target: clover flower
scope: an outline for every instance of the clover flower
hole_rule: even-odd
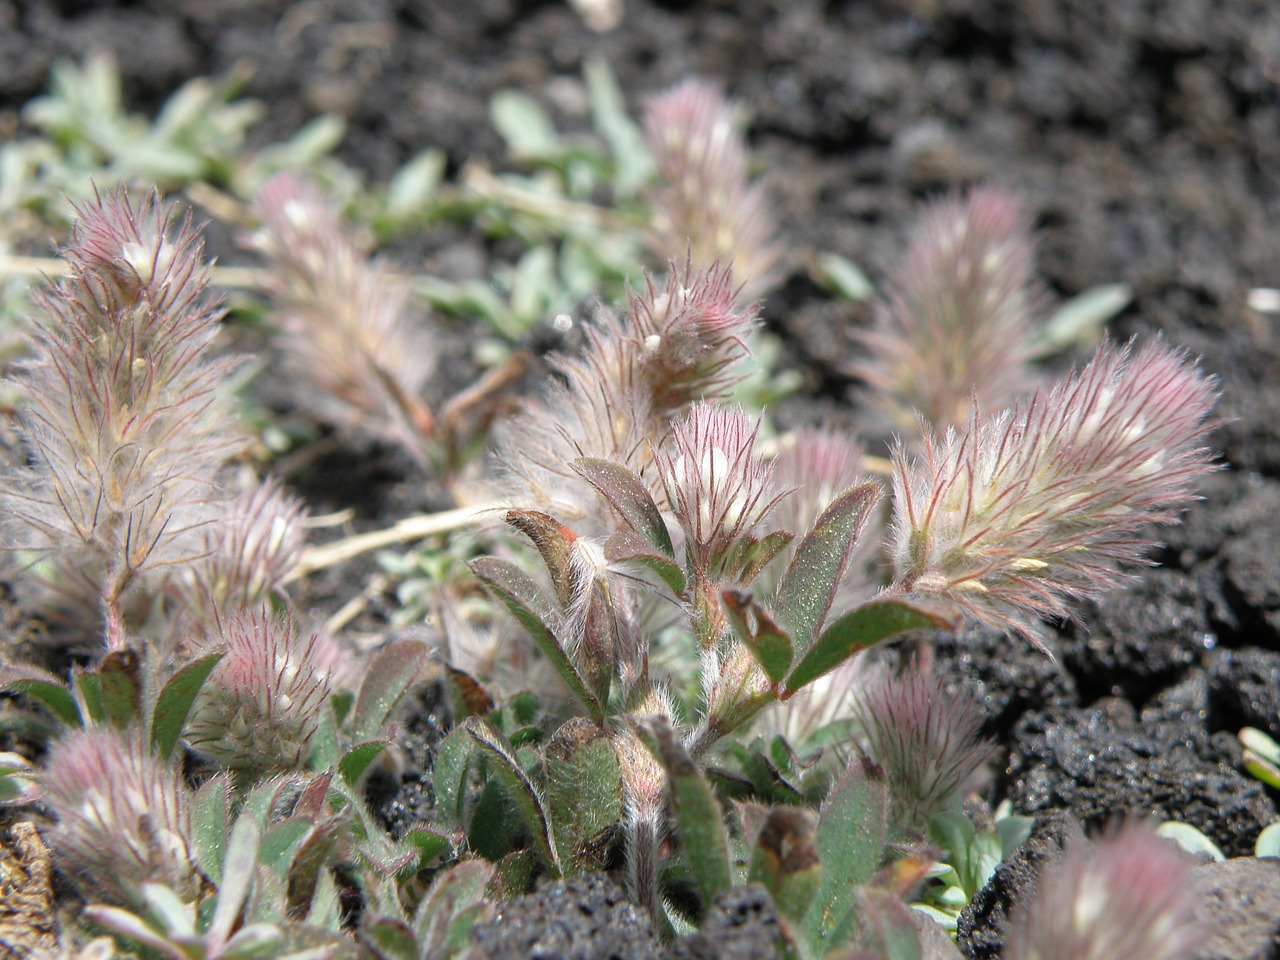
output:
[[[303,640],[290,616],[277,616],[264,608],[251,614],[238,614],[225,623],[221,633],[206,642],[204,652],[225,652],[196,699],[185,733],[193,750],[250,779],[300,768],[308,758],[311,740],[319,726],[320,711],[329,692],[332,657],[320,648],[333,641],[321,634]]]
[[[287,172],[269,179],[259,191],[254,206],[263,224],[248,242],[272,261],[276,281],[271,291],[279,309],[280,344],[294,373],[323,391],[319,414],[346,428],[382,437],[401,446],[421,463],[425,463],[424,440],[434,428],[434,417],[421,396],[435,367],[437,352],[411,313],[409,282],[370,258],[336,212],[314,187]]]
[[[773,240],[775,222],[763,184],[749,182],[746,148],[734,118],[734,111],[716,84],[691,79],[662,94],[649,98],[643,107],[646,142],[655,159],[659,180],[653,192],[656,247],[664,256],[674,256],[687,249],[696,265],[705,268],[718,261],[732,264],[735,275],[748,286],[752,296],[766,291],[781,250]]]
[[[871,356],[857,366],[857,373],[874,389],[873,398],[899,426],[908,426],[918,413],[937,427],[960,426],[969,417],[975,396],[979,406],[993,410],[1006,406],[1032,386],[1027,364],[1031,354],[1029,318],[1037,298],[1032,281],[1032,242],[1030,221],[1017,200],[995,189],[979,189],[962,198],[956,197],[936,201],[923,211],[901,268],[893,278],[887,300],[877,309],[875,325],[862,336]]]
[[[1119,578],[1118,563],[1141,563],[1150,544],[1146,525],[1171,522],[1194,498],[1194,481],[1214,468],[1199,441],[1211,426],[1205,421],[1218,396],[1215,381],[1201,373],[1182,353],[1157,339],[1141,348],[1104,344],[1085,367],[1021,406],[993,416],[975,412],[966,431],[948,430],[941,439],[926,432],[923,451],[914,457],[899,443],[893,454],[894,522],[892,540],[896,592],[948,600],[981,622],[1009,627],[1036,639],[1038,617],[1070,615],[1069,600],[1096,597]]]
[[[154,882],[168,886],[184,898],[194,899],[201,883],[192,848],[191,793],[177,767],[153,757],[143,736],[100,727],[72,732],[52,746],[42,780],[43,800],[58,820],[48,835],[60,868],[70,876],[86,896],[140,907],[142,884]]]
[[[723,562],[736,541],[757,526],[780,497],[769,498],[769,482],[772,466],[754,456],[758,424],[752,424],[741,409],[698,403],[691,408],[688,417],[674,426],[670,446],[657,454],[657,464],[670,507],[685,535],[687,549],[694,569],[710,576]]]
[[[1013,913],[1005,943],[1005,960],[1113,960],[1128,957],[1150,960],[1187,960],[1196,955],[1205,933],[1195,919],[1196,901],[1188,883],[1192,862],[1172,845],[1143,826],[1130,824],[1097,843],[1091,852],[1082,836],[1068,846],[1064,860],[1043,875],[1037,895]]]
[[[931,817],[948,810],[976,769],[992,754],[993,744],[980,738],[983,715],[972,698],[962,693],[949,695],[940,680],[914,663],[901,673],[880,666],[864,677],[855,711],[860,720],[868,754],[884,767],[887,776],[893,822],[905,828],[923,829]]]
[[[598,321],[585,327],[585,344],[580,355],[555,357],[551,363],[557,375],[543,400],[509,423],[503,431],[498,456],[511,475],[532,494],[533,502],[564,520],[592,517],[596,496],[570,467],[579,456],[612,460],[645,477],[655,449],[669,428],[671,418],[683,414],[695,400],[721,397],[735,379],[733,367],[748,354],[744,339],[756,322],[755,308],[741,306],[727,268],[694,269],[688,262],[681,266],[672,262],[665,282],[659,284],[647,278],[642,288],[629,292],[626,312],[619,316],[604,310]]]
[[[216,615],[228,615],[258,607],[280,589],[299,561],[304,547],[306,510],[300,501],[285,494],[277,480],[267,480],[251,487],[227,502],[223,519],[204,529],[204,554],[191,567],[180,589],[193,610],[206,609]]]
[[[222,385],[235,361],[208,359],[221,309],[204,295],[209,275],[200,239],[189,216],[175,227],[172,211],[153,193],[136,202],[119,190],[80,205],[64,255],[67,277],[36,293],[31,355],[15,377],[29,401],[19,413],[29,452],[29,465],[4,479],[10,545],[48,555],[71,574],[66,587],[92,591],[103,612],[109,647],[125,645],[120,598],[140,577],[156,568],[187,561],[200,552],[192,532],[209,519],[208,502],[215,497],[214,472],[244,442],[227,423],[235,421]]]

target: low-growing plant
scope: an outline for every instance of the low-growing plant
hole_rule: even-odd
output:
[[[515,643],[510,620],[532,641],[523,690],[503,690],[420,640],[399,640],[360,657],[292,605],[286,585],[304,569],[305,509],[271,483],[233,485],[224,465],[244,444],[229,418],[229,360],[211,350],[219,315],[197,233],[154,194],[138,203],[120,189],[83,202],[65,254],[67,274],[36,296],[30,359],[17,371],[26,464],[2,477],[15,580],[95,625],[89,661],[62,674],[31,665],[6,664],[0,686],[39,715],[49,752],[42,773],[0,754],[0,803],[42,800],[56,862],[89,903],[81,918],[135,956],[432,959],[466,954],[469,929],[539,877],[614,869],[666,935],[697,925],[734,884],[759,882],[778,906],[780,947],[789,956],[918,957],[912,901],[949,925],[1029,827],[1007,811],[981,826],[962,811],[965,783],[987,755],[978,708],[928,675],[923,657],[862,668],[887,642],[985,623],[1040,641],[1042,617],[1072,617],[1076,600],[1098,597],[1147,555],[1150,524],[1174,522],[1213,463],[1201,445],[1218,391],[1212,378],[1164,341],[1101,345],[1086,365],[1029,396],[1031,249],[1024,217],[1007,197],[987,190],[934,207],[868,343],[879,352],[865,379],[930,418],[892,448],[887,492],[854,439],[826,430],[768,439],[768,421],[736,403],[759,313],[743,294],[768,289],[781,248],[724,98],[710,85],[689,84],[650,101],[646,125],[656,181],[608,76],[595,66],[587,81],[608,153],[567,142],[518,94],[495,100],[495,120],[533,175],[497,184],[476,202],[533,245],[522,264],[545,277],[553,239],[560,259],[548,290],[583,292],[567,280],[633,277],[621,306],[581,323],[577,347],[552,356],[545,389],[497,427],[494,446],[504,525],[470,561],[469,615],[501,643]],[[428,334],[407,319],[414,284],[376,262],[322,194],[290,175],[265,183],[257,207],[283,351],[322,389],[332,420],[403,447],[424,471],[453,471],[487,431],[440,432],[510,384],[496,379],[433,410],[424,397],[435,358]],[[433,819],[390,834],[370,808],[366,776],[396,773],[395,710],[429,673],[438,678],[455,723],[433,752]],[[1120,883],[1135,857],[1163,855],[1127,833],[1092,858],[1072,859],[1052,914],[1027,914],[1009,941],[1015,956],[1039,956],[1091,883]],[[667,261],[664,274],[614,271],[589,246],[607,231],[565,227],[603,176]],[[1176,957],[1189,938],[1164,895],[1132,903],[1147,918],[1131,952]],[[385,568],[461,576],[457,561]]]

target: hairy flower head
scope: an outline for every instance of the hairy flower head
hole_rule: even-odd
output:
[[[208,520],[208,503],[216,494],[214,476],[221,463],[242,444],[222,385],[235,361],[208,357],[221,310],[205,293],[209,269],[190,217],[175,225],[171,210],[153,193],[136,202],[119,190],[78,206],[69,246],[63,253],[68,275],[36,295],[30,359],[20,367],[16,380],[28,399],[20,415],[29,450],[29,465],[4,480],[11,546],[48,554],[66,564],[94,570],[92,590],[108,611],[108,638],[114,646],[124,643],[118,619],[119,598],[139,576],[162,565],[188,560],[200,550],[192,532]]]
[[[696,265],[707,267],[717,261],[733,264],[734,272],[755,296],[769,288],[780,250],[773,238],[775,222],[763,185],[748,180],[746,148],[736,122],[733,108],[716,84],[692,79],[646,101],[644,123],[647,146],[654,155],[659,178],[653,194],[658,252],[670,258],[688,249]]]
[[[939,428],[964,424],[975,398],[979,406],[996,410],[1011,403],[1031,386],[1027,363],[1031,355],[1029,318],[1036,299],[1032,278],[1032,242],[1030,220],[1016,199],[995,189],[977,189],[964,198],[954,197],[936,201],[923,211],[901,268],[894,277],[887,300],[878,308],[875,325],[862,336],[871,354],[857,369],[874,391],[875,400],[899,426],[907,426],[918,413]]]
[[[1112,960],[1128,957],[1150,960],[1191,960],[1205,935],[1195,919],[1196,899],[1188,884],[1192,861],[1145,826],[1130,824],[1098,842],[1091,851],[1082,836],[1068,846],[1064,860],[1042,876],[1038,893],[1011,916],[1004,952],[1005,960]]]
[[[274,263],[274,296],[279,308],[280,344],[293,371],[319,388],[325,398],[319,413],[340,425],[387,438],[423,462],[423,438],[433,427],[434,420],[421,395],[434,369],[437,352],[411,312],[409,283],[384,265],[372,260],[317,188],[285,172],[265,182],[254,203],[263,225],[249,242]]]
[[[42,779],[43,799],[58,821],[48,836],[59,866],[87,896],[119,904],[142,905],[141,884],[152,882],[165,884],[185,898],[193,899],[198,891],[199,875],[192,850],[191,793],[177,767],[153,756],[140,733],[125,734],[104,727],[72,732],[52,746]]]
[[[698,403],[691,408],[688,417],[674,426],[670,445],[657,454],[657,464],[670,507],[685,535],[687,548],[695,570],[711,575],[726,558],[733,545],[759,523],[778,500],[769,498],[769,479],[773,466],[755,456],[755,442],[758,429],[741,409]]]
[[[724,268],[699,269],[672,263],[664,283],[647,278],[641,288],[629,292],[627,310],[620,316],[607,311],[585,329],[585,344],[580,354],[555,357],[552,362],[559,377],[549,385],[545,399],[505,426],[499,453],[508,470],[532,495],[534,505],[564,519],[589,519],[609,512],[593,510],[597,496],[570,466],[580,456],[612,460],[643,477],[652,475],[653,452],[670,428],[671,419],[685,414],[693,401],[721,396],[736,378],[734,367],[748,354],[744,339],[756,323],[755,307],[740,306],[730,272]]]
[[[1194,498],[1194,481],[1213,468],[1207,451],[1197,444],[1210,427],[1206,420],[1218,396],[1215,381],[1201,373],[1182,353],[1157,339],[1140,348],[1104,344],[1086,366],[1020,407],[992,416],[975,412],[966,431],[948,430],[941,439],[926,432],[923,452],[914,457],[900,444],[893,456],[895,590],[950,601],[980,621],[1011,627],[1034,639],[1040,616],[1070,616],[1069,600],[1097,596],[1117,579],[1117,563],[1141,563],[1150,542],[1144,531],[1149,522],[1170,523]]]
[[[192,748],[223,766],[256,779],[264,775],[297,769],[305,763],[329,687],[330,657],[317,648],[333,641],[321,634],[303,640],[292,618],[278,616],[264,609],[231,617],[219,634],[207,641],[205,652],[224,651],[225,656],[215,668],[197,698],[185,732]]]
[[[304,547],[306,510],[300,501],[284,493],[278,481],[268,480],[253,486],[228,501],[222,518],[204,529],[205,552],[189,569],[183,590],[191,607],[227,615],[256,608],[280,589],[299,561]]]
[[[938,678],[914,663],[901,674],[880,666],[864,677],[856,707],[869,755],[884,767],[888,780],[893,821],[908,829],[925,829],[929,818],[948,809],[956,801],[966,782],[991,753],[994,745],[979,738],[983,715],[972,698],[962,693],[949,695]]]

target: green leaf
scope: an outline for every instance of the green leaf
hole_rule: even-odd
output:
[[[907,632],[924,629],[955,629],[954,623],[935,613],[895,600],[869,601],[840,617],[826,629],[805,653],[786,680],[787,696],[834,669],[860,651]]]
[[[1065,303],[1041,326],[1034,340],[1033,351],[1036,358],[1051,356],[1070,348],[1096,343],[1105,325],[1132,303],[1132,290],[1127,284],[1118,283],[1092,287],[1076,295]]]
[[[461,862],[444,871],[438,876],[419,906],[413,923],[420,951],[410,959],[448,957],[465,947],[470,928],[491,909],[483,897],[494,875],[494,866],[482,861],[473,859]]]
[[[595,487],[618,512],[626,524],[668,558],[674,558],[674,549],[670,534],[653,499],[639,478],[624,466],[611,461],[593,458],[581,458],[573,462],[573,469]]]
[[[748,877],[748,881],[761,883],[769,892],[780,913],[794,924],[799,924],[806,915],[821,883],[823,869],[817,852],[815,828],[809,814],[802,810],[790,807],[775,807],[770,809],[753,851]]]
[[[152,715],[150,735],[153,750],[162,758],[168,758],[178,741],[190,710],[199,692],[209,675],[225,654],[217,653],[205,656],[185,665],[170,678],[159,694]]]
[[[193,846],[201,869],[215,885],[221,885],[228,836],[227,832],[231,806],[231,792],[230,781],[226,775],[218,775],[205,782],[196,792],[192,805],[191,821]]]
[[[46,707],[60,722],[69,728],[79,728],[83,726],[83,721],[74,696],[66,686],[51,674],[34,667],[23,665],[2,665],[0,669],[0,691],[25,695]]]
[[[724,591],[721,596],[725,611],[736,636],[752,653],[770,681],[777,684],[785,678],[793,660],[793,649],[790,637],[774,623],[768,615],[749,595],[733,591]]]
[[[323,873],[330,865],[338,848],[348,817],[344,814],[339,814],[316,824],[313,828],[294,849],[287,872],[286,915],[290,920],[303,921],[309,912]]]
[[[406,923],[386,917],[371,918],[366,912],[361,924],[359,937],[361,945],[371,951],[378,960],[418,960],[427,954],[420,952],[417,938]]]
[[[295,851],[315,827],[309,818],[298,816],[290,816],[273,824],[262,834],[259,855],[259,862],[275,872],[277,876],[283,880],[287,877],[289,866]]]
[[[352,735],[358,741],[376,740],[382,736],[391,712],[419,677],[429,656],[429,648],[423,641],[404,640],[390,644],[376,655],[367,668],[353,708]]]
[[[449,857],[453,849],[453,840],[441,833],[427,829],[414,829],[406,832],[402,838],[403,842],[416,848],[418,852],[420,868],[428,866],[434,862]]]
[[[447,155],[443,150],[432,148],[418,153],[396,171],[388,185],[385,203],[385,214],[395,220],[403,220],[418,213],[433,196],[443,177],[447,164]]]
[[[360,778],[375,759],[384,752],[388,745],[386,741],[379,740],[360,743],[350,748],[338,763],[338,773],[349,786],[355,787]]]
[[[1259,858],[1275,858],[1280,857],[1280,823],[1272,823],[1262,830],[1259,834],[1255,844],[1255,856]]]
[[[718,895],[728,890],[732,884],[729,861],[729,850],[720,807],[707,781],[668,724],[655,720],[638,729],[667,769],[672,808],[689,870],[704,908],[709,908]]]
[[[854,761],[833,789],[821,811],[816,832],[816,845],[823,867],[822,882],[807,917],[808,940],[818,954],[837,944],[837,925],[841,924],[857,902],[858,889],[868,883],[876,873],[884,856],[887,833],[888,791],[883,771],[871,761],[860,759]]]
[[[222,871],[222,882],[219,888],[216,905],[208,933],[212,953],[217,954],[217,948],[226,943],[237,920],[256,874],[262,833],[253,817],[240,815],[233,827]]]
[[[473,717],[467,719],[460,725],[486,753],[492,762],[491,770],[507,789],[534,841],[535,848],[546,865],[556,876],[560,875],[560,860],[551,826],[542,797],[518,762],[502,735],[489,721]]]
[[[1219,847],[1201,831],[1188,824],[1176,822],[1163,822],[1156,829],[1156,834],[1173,841],[1189,854],[1199,857],[1206,856],[1213,862],[1225,861],[1225,856]]]
[[[509,89],[498,91],[490,101],[490,120],[517,159],[536,159],[556,153],[559,146],[558,137],[551,121],[538,102],[528,95],[518,91]]]
[[[666,555],[656,552],[648,540],[628,528],[616,532],[606,541],[604,549],[606,559],[612,563],[637,563],[656,573],[677,597],[683,595],[686,585],[686,578],[679,564]]]
[[[546,803],[566,873],[589,869],[603,869],[612,834],[622,817],[624,799],[620,767],[615,749],[607,734],[598,726],[582,718],[574,718],[559,729],[549,742],[545,751]]]
[[[827,290],[855,303],[859,303],[871,299],[875,294],[875,287],[856,263],[840,255],[832,253],[824,253],[819,255],[817,262],[813,271],[816,282]]]
[[[615,166],[614,187],[616,197],[623,199],[632,197],[651,175],[653,168],[653,161],[646,147],[642,133],[626,111],[623,93],[605,57],[594,55],[588,57],[584,65],[584,75],[591,105],[593,125],[607,143]]]
[[[97,671],[104,715],[108,723],[120,730],[125,730],[139,713],[141,700],[141,682],[137,654],[130,650],[110,651],[105,655]]]
[[[793,539],[793,535],[785,531],[775,531],[759,539],[749,536],[743,537],[734,547],[725,565],[727,575],[741,584],[750,584],[759,574]]]
[[[471,562],[470,566],[473,572],[503,603],[529,635],[539,650],[594,720],[603,722],[603,711],[599,701],[573,663],[548,623],[552,619],[548,606],[534,582],[515,565],[492,557],[483,557]]]
[[[462,829],[465,825],[465,820],[470,764],[474,749],[473,740],[464,728],[456,727],[441,742],[437,748],[432,771],[432,783],[436,798],[436,814],[445,826],[454,829]]]
[[[821,628],[838,589],[853,547],[881,493],[879,483],[869,482],[851,488],[834,499],[800,542],[780,582],[770,610],[779,622],[789,633],[792,642],[799,651],[809,650],[814,636]]]
[[[102,695],[100,679],[96,672],[81,672],[73,674],[73,684],[86,711],[94,724],[99,725],[105,723],[106,715]]]

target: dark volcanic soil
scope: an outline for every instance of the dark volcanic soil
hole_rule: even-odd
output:
[[[1225,465],[1158,558],[1161,565],[1055,639],[1056,663],[1016,642],[975,631],[940,649],[939,660],[984,698],[1008,762],[996,790],[1029,814],[1066,810],[1096,826],[1127,810],[1194,823],[1230,854],[1247,853],[1262,825],[1277,817],[1274,795],[1239,773],[1234,731],[1247,723],[1280,735],[1280,318],[1252,310],[1246,303],[1251,288],[1280,286],[1280,6],[1271,0],[936,0],[680,2],[627,1],[621,26],[594,34],[566,2],[331,0],[294,4],[256,0],[160,0],[112,3],[0,0],[0,130],[14,130],[19,105],[41,91],[54,59],[104,47],[117,53],[131,103],[153,108],[185,77],[222,73],[247,60],[255,69],[246,92],[268,105],[261,141],[282,139],[319,111],[339,111],[351,125],[341,158],[378,180],[426,145],[445,148],[453,170],[474,156],[505,162],[487,116],[487,98],[501,87],[517,86],[545,102],[565,127],[586,126],[575,106],[585,57],[602,53],[632,100],[695,73],[720,80],[752,110],[753,148],[773,181],[793,262],[764,313],[813,397],[777,411],[785,426],[851,407],[856,308],[832,305],[808,278],[805,259],[815,250],[841,252],[879,279],[894,267],[914,205],[929,193],[978,182],[1004,185],[1023,194],[1040,228],[1039,265],[1054,297],[1065,298],[1100,283],[1126,282],[1135,302],[1112,328],[1117,336],[1160,329],[1198,355],[1222,381],[1224,425],[1213,435]],[[967,921],[961,946],[973,956],[992,956],[998,939],[983,908]]]

